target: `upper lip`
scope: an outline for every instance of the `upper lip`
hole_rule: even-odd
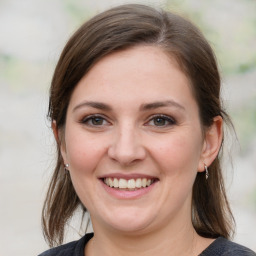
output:
[[[126,179],[126,180],[133,179],[143,178],[152,179],[159,179],[155,176],[150,175],[146,174],[134,173],[127,174],[121,173],[108,173],[110,174],[106,174],[99,177],[99,179],[109,178]]]

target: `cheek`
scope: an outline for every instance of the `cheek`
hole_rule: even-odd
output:
[[[77,172],[81,175],[90,173],[95,170],[96,166],[100,161],[105,151],[104,142],[99,143],[99,141],[96,137],[98,136],[89,136],[84,133],[80,131],[74,130],[73,132],[69,132],[66,138],[66,145],[67,159],[73,172]]]
[[[200,159],[201,151],[201,140],[199,135],[194,134],[179,133],[181,134],[173,134],[162,140],[158,140],[155,144],[153,156],[158,163],[165,170],[167,175],[175,175],[192,171],[192,173],[197,172],[198,164]]]
[[[96,191],[96,185],[95,181],[97,181],[96,177],[97,173],[97,168],[104,157],[104,153],[105,151],[104,147],[104,143],[99,143],[99,141],[94,138],[98,136],[91,137],[87,135],[82,131],[73,130],[66,134],[68,134],[66,137],[66,153],[68,162],[70,166],[70,173],[72,182],[75,190],[78,196],[85,207],[90,211],[92,209],[90,208],[94,203],[94,191]]]

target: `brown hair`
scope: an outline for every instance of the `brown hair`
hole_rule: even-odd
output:
[[[214,54],[210,46],[202,34],[195,26],[185,19],[172,13],[137,4],[129,4],[116,7],[97,15],[80,27],[70,39],[63,50],[55,70],[51,85],[50,94],[49,110],[48,114],[51,121],[55,121],[58,129],[64,129],[68,105],[73,91],[80,80],[96,62],[108,54],[137,45],[154,45],[161,48],[168,54],[176,59],[183,71],[190,79],[195,97],[199,107],[202,127],[209,127],[212,123],[214,117],[219,115],[226,119],[230,119],[222,109],[220,98],[220,77]],[[206,181],[203,173],[198,172],[193,188],[192,209],[192,222],[199,235],[214,238],[220,236],[228,238],[232,235],[233,217],[226,196],[220,164],[219,155],[209,167],[210,178]],[[51,246],[62,243],[66,224],[78,206],[82,206],[85,213],[86,209],[82,205],[74,189],[69,175],[65,173],[63,160],[60,151],[59,145],[57,145],[57,161],[44,204],[42,215],[42,223],[45,237]]]

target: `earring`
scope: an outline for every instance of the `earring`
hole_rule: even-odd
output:
[[[204,165],[205,169],[205,173],[206,181],[209,177],[209,173],[207,165],[206,164]]]
[[[65,171],[68,172],[69,171],[68,166],[69,168],[69,164],[65,164],[64,167]]]

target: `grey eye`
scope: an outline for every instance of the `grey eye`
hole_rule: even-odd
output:
[[[159,117],[153,119],[154,125],[159,126],[164,126],[169,123],[168,122],[166,119]]]
[[[104,121],[104,119],[100,117],[95,117],[91,118],[91,124],[94,125],[102,125]]]
[[[103,126],[108,124],[108,122],[105,118],[100,116],[91,115],[86,117],[80,122],[82,123],[89,126]]]
[[[175,120],[171,117],[164,115],[156,115],[151,118],[147,124],[148,125],[158,127],[165,127],[173,125],[176,123]]]

